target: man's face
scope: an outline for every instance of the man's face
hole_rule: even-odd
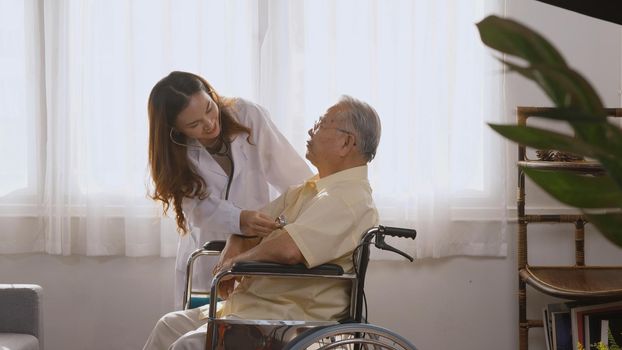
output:
[[[308,132],[310,138],[307,142],[307,147],[306,158],[319,170],[325,166],[329,166],[339,160],[339,152],[345,141],[353,132],[347,129],[344,122],[340,116],[343,107],[337,105],[328,109],[326,113],[317,120],[312,128]]]

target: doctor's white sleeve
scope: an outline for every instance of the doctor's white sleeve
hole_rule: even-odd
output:
[[[230,201],[225,200],[213,195],[209,195],[208,197],[201,200],[194,198],[183,198],[188,204],[185,209],[192,221],[188,223],[193,226],[197,226],[201,228],[208,227],[210,232],[217,232],[241,234],[239,221],[240,215],[242,209],[237,207]]]
[[[291,185],[297,185],[302,183],[313,175],[307,164],[292,146],[288,140],[284,137],[270,118],[267,110],[260,106],[256,105],[261,116],[261,125],[256,131],[256,139],[262,161],[263,169],[269,183],[282,193]]]

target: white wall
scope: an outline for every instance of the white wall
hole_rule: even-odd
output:
[[[507,258],[458,258],[416,261],[412,264],[405,262],[375,262],[370,266],[367,291],[370,308],[370,321],[394,330],[413,341],[421,349],[517,349],[517,283],[514,234],[515,226],[511,224],[509,238],[509,254]],[[68,350],[139,349],[158,317],[172,308],[173,259],[120,257],[96,258],[76,256],[68,257],[29,254],[0,256],[0,283],[38,283],[44,287],[44,313],[46,344],[48,350],[63,349]],[[508,0],[507,15],[531,26],[553,41],[573,66],[583,73],[597,88],[608,106],[621,106],[622,27],[569,12],[530,0]],[[535,225],[530,227],[530,239],[537,244],[529,253],[534,263],[572,262],[572,252],[551,255],[546,248],[572,247],[572,227],[556,225]],[[517,105],[548,105],[547,100],[532,84],[511,75],[507,81],[508,122],[513,120],[512,108]],[[622,262],[622,250],[609,245],[599,234],[587,232],[588,263],[614,264]],[[541,307],[554,299],[529,291],[529,317],[539,317]],[[529,189],[528,201],[537,207],[552,204],[545,195],[533,195],[535,190]],[[534,330],[530,338],[531,350],[544,349],[542,331]],[[514,157],[514,148],[510,145],[510,156]]]
[[[515,244],[513,239],[509,244],[510,255],[506,258],[474,258],[428,259],[409,262],[372,262],[368,274],[366,293],[370,307],[369,318],[371,322],[391,329],[406,337],[421,349],[517,349],[517,280],[515,265]],[[0,256],[0,282],[37,283],[43,286],[45,335],[47,349],[83,350],[140,349],[157,318],[172,308],[172,287],[173,259],[112,257],[108,258],[68,257],[29,255]],[[552,224],[530,227],[531,237],[539,245],[530,251],[530,258],[536,263],[566,263],[572,261],[573,230],[569,225],[563,233]],[[587,263],[604,264],[620,263],[622,250],[611,246],[598,234],[587,232],[587,254],[596,257]],[[542,306],[554,300],[536,293],[529,293],[529,317],[538,317]],[[537,329],[531,338],[532,350],[544,350],[542,333]],[[566,254],[555,256],[546,255],[545,249],[552,246],[567,247]]]
[[[45,255],[26,254],[28,255],[0,256],[0,282],[5,283],[35,283],[43,286],[43,309],[45,345],[47,350],[64,349],[68,350],[89,349],[140,349],[157,319],[163,314],[171,310],[173,293],[172,282],[174,259],[113,257],[99,258],[76,256],[64,257]]]

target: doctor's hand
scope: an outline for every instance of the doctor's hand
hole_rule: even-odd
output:
[[[254,236],[265,237],[273,231],[280,227],[279,226],[272,217],[258,211],[242,210],[240,214],[240,229],[243,234],[247,236]]]

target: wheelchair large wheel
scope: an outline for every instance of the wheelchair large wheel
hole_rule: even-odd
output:
[[[284,350],[301,350],[356,349],[366,350],[370,349],[377,350],[383,349],[392,350],[416,350],[415,346],[399,335],[389,330],[373,325],[356,323],[354,324],[342,324],[312,329],[300,335],[286,346]]]

